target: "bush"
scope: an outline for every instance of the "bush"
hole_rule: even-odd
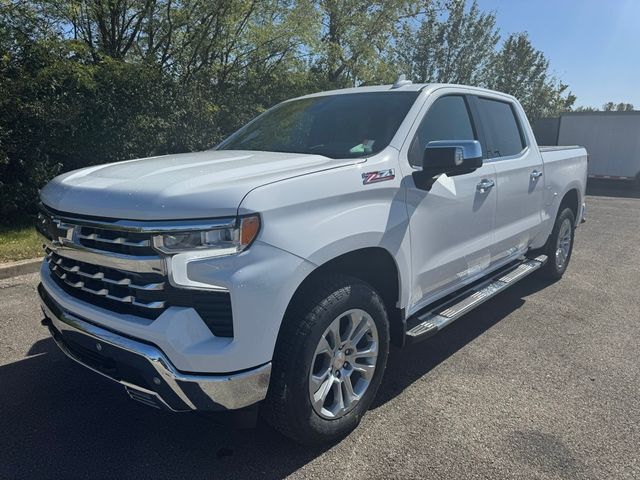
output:
[[[107,58],[95,64],[87,60],[81,45],[71,42],[49,42],[43,41],[24,46],[2,64],[0,86],[5,93],[0,100],[0,223],[10,223],[35,210],[39,188],[59,173],[95,164],[204,148],[214,145],[226,131],[215,134],[216,106],[194,95],[193,90],[182,88],[172,79],[151,66],[127,63]]]

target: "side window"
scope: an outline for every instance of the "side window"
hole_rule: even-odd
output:
[[[510,156],[520,153],[525,147],[524,139],[513,108],[510,103],[478,97],[477,102],[478,108],[483,128],[487,136],[487,156],[490,158]]]
[[[439,140],[475,140],[476,136],[471,121],[466,101],[463,96],[452,95],[442,97],[436,100],[425,115],[409,148],[408,157],[410,164],[414,166],[422,166],[422,161],[424,150],[429,142]]]

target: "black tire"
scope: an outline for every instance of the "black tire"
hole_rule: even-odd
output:
[[[559,280],[564,274],[568,266],[571,256],[573,248],[575,233],[575,216],[573,212],[570,208],[562,208],[557,217],[551,234],[544,249],[544,253],[548,256],[548,260],[544,267],[540,270],[542,276],[547,279],[552,281]],[[569,249],[565,259],[560,263],[557,259],[556,251],[558,250],[558,241],[563,224],[568,221],[570,222],[570,236]]]
[[[389,327],[387,314],[382,299],[371,286],[361,280],[344,275],[337,274],[317,278],[297,295],[287,312],[277,342],[273,360],[271,381],[263,412],[267,422],[284,435],[303,445],[318,445],[336,441],[344,437],[356,427],[374,399],[385,370],[389,348]],[[353,409],[340,418],[326,419],[316,413],[311,402],[309,390],[309,376],[315,361],[316,348],[329,325],[344,313],[353,309],[363,309],[374,321],[378,337],[378,353],[375,369],[368,386]]]

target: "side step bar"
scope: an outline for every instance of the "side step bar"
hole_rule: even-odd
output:
[[[449,324],[530,274],[542,267],[547,261],[547,255],[541,255],[533,259],[524,259],[518,264],[502,269],[476,284],[452,295],[455,296],[442,303],[438,303],[435,307],[408,320],[408,329],[405,335],[406,343],[415,343],[427,339]]]

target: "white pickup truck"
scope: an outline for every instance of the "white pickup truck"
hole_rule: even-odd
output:
[[[575,228],[583,218],[588,153],[580,147],[539,149],[520,103],[511,96],[478,88],[440,84],[415,84],[401,79],[393,85],[354,88],[313,94],[281,103],[261,115],[210,151],[141,159],[90,167],[60,175],[43,188],[38,226],[46,252],[39,289],[46,324],[59,347],[75,361],[122,384],[133,399],[172,411],[259,411],[281,432],[302,443],[315,444],[339,439],[355,428],[373,400],[385,370],[390,343],[400,346],[428,338],[456,319],[537,269],[553,280],[561,278],[571,257]]]

